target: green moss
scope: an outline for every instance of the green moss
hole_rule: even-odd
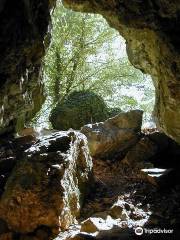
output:
[[[116,115],[117,115],[123,111],[119,108],[109,108],[108,114],[109,116],[109,118],[114,117]]]
[[[63,103],[59,102],[56,106],[51,112],[50,117],[50,121],[52,124],[53,128],[61,130],[67,130],[70,128],[76,129],[80,129],[83,125],[90,123],[98,122],[103,121],[108,118],[109,114],[107,106],[102,98],[96,94],[92,92],[88,91],[80,91],[78,92],[76,91],[72,93],[69,96]]]

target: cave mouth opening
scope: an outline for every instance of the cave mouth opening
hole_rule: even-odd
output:
[[[94,93],[100,97],[110,109],[117,113],[117,111],[127,111],[135,109],[143,110],[143,128],[154,128],[155,126],[152,115],[155,99],[155,90],[150,76],[144,74],[139,70],[133,67],[129,61],[126,51],[126,43],[116,30],[110,28],[105,19],[100,15],[80,13],[65,9],[59,2],[53,14],[52,22],[53,24],[52,41],[44,61],[44,76],[46,92],[48,96],[39,119],[41,120],[41,126],[49,127],[49,118],[54,107],[55,111],[62,112],[61,117],[65,119],[60,123],[76,121],[81,122],[75,115],[67,119],[61,104],[67,103],[74,107],[74,103],[71,100],[75,101],[75,105],[78,103],[74,97],[73,92],[84,92],[89,91]],[[162,227],[166,226],[161,218],[160,222],[155,216],[158,211],[162,212],[168,207],[166,196],[170,201],[174,198],[173,191],[169,194],[162,194],[157,187],[157,182],[166,190],[167,183],[173,184],[173,176],[174,172],[169,171],[169,166],[164,165],[171,154],[164,150],[166,147],[162,146],[161,142],[155,143],[160,136],[154,133],[154,142],[147,138],[142,138],[138,148],[128,152],[126,156],[130,153],[129,157],[135,160],[129,168],[123,163],[119,167],[117,159],[101,161],[101,159],[93,159],[93,173],[96,185],[90,196],[88,196],[87,201],[82,210],[82,216],[84,213],[84,221],[87,217],[98,218],[103,212],[103,216],[114,208],[117,215],[119,205],[121,210],[121,204],[125,204],[124,210],[128,214],[124,216],[125,227],[121,227],[110,218],[109,226],[115,224],[122,235],[122,228],[127,229],[127,240],[131,235],[131,230],[137,226],[146,227],[150,227],[155,218],[155,222],[154,226]],[[154,152],[154,145],[160,149],[162,147],[164,154],[160,150],[159,155]],[[133,168],[133,164],[137,164],[138,170],[138,174]],[[105,236],[114,231],[105,229]],[[154,154],[154,163],[148,160]],[[134,208],[134,212],[129,211],[125,208]],[[67,125],[66,128],[61,130],[68,130]],[[80,103],[80,108],[84,109]],[[162,206],[157,205],[162,202]],[[156,164],[157,160],[161,163]],[[108,204],[105,200],[109,200]]]
[[[70,94],[74,98],[73,91],[79,92],[88,91],[95,93],[95,100],[102,102],[102,106],[106,105],[115,112],[120,110],[125,111],[137,108],[144,110],[144,124],[150,124],[151,114],[154,103],[154,90],[151,78],[145,75],[131,66],[127,58],[125,47],[125,41],[112,29],[107,29],[103,18],[97,15],[83,14],[76,13],[62,8],[60,17],[54,18],[58,13],[58,4],[53,17],[53,32],[52,41],[44,61],[44,81],[47,94],[47,99],[41,111],[35,120],[35,126],[49,127],[49,114],[58,102],[63,103],[67,100]],[[157,227],[162,229],[179,227],[179,204],[180,200],[179,187],[175,185],[178,180],[179,172],[170,169],[173,160],[171,152],[175,152],[174,159],[178,160],[180,151],[171,141],[156,133],[149,139],[155,141],[150,145],[145,145],[142,139],[149,136],[142,135],[140,148],[144,144],[145,148],[144,156],[141,148],[123,153],[122,158],[115,161],[107,159],[93,159],[94,163],[93,170],[95,184],[91,182],[87,187],[91,194],[82,210],[84,220],[92,216],[97,219],[98,224],[102,223],[105,228],[97,233],[97,239],[110,239],[108,234],[113,234],[112,239],[132,239],[132,229],[137,226],[151,228]],[[67,184],[60,185],[59,176],[64,171],[64,167],[68,167],[71,159],[69,148],[73,145],[69,140],[61,142],[53,141],[58,135],[54,134],[49,137],[43,139],[31,137],[16,139],[14,143],[8,140],[8,148],[2,147],[2,164],[6,156],[8,161],[5,166],[16,161],[16,153],[18,163],[15,169],[16,175],[9,176],[8,170],[0,176],[0,180],[3,184],[3,194],[8,197],[12,196],[13,205],[19,209],[21,218],[13,220],[15,226],[15,234],[14,238],[45,239],[50,230],[47,225],[48,213],[55,205],[52,216],[57,215],[58,219],[55,224],[50,220],[49,225],[53,233],[57,233],[53,227],[58,225],[61,219],[59,206],[64,206],[61,195],[70,196],[72,205],[71,211],[75,211],[76,207],[75,201],[76,195],[73,189],[75,182],[79,183],[76,177],[80,174],[84,177],[83,171],[85,162],[81,155],[77,167],[80,173],[76,173],[73,164],[71,165],[73,174],[71,183],[67,170],[65,173],[68,179]],[[31,207],[34,201],[35,223],[40,219],[40,223],[33,234],[32,232],[27,237],[23,228],[23,234],[17,233],[17,225],[22,226],[23,219],[23,207],[25,212],[25,219],[28,215],[26,205],[29,206],[30,226],[32,222],[32,214]],[[161,168],[149,168],[147,177],[147,168],[142,168],[142,174],[134,172],[133,163],[139,164],[137,156],[143,157],[143,164],[149,156],[149,152],[155,155],[153,160],[167,163],[167,167],[162,164]],[[26,162],[27,164],[27,182],[23,186],[33,183],[32,190],[38,193],[37,198],[32,194],[31,202],[24,200],[24,188],[22,198],[19,195],[20,185],[13,181],[13,176],[24,180]],[[152,177],[161,178],[163,188],[161,193],[153,181]],[[35,143],[37,150],[32,146],[32,156],[30,151],[24,152],[30,145]],[[46,224],[42,226],[41,217],[41,206],[45,209],[42,213]],[[14,195],[14,188],[8,183],[12,183],[18,189],[18,196]],[[9,209],[6,204],[12,203],[4,198],[5,204],[1,209]],[[120,165],[124,157],[129,152],[129,159]],[[56,195],[61,200],[54,204],[54,190]],[[95,236],[85,234],[86,239],[96,239]],[[17,154],[15,150],[19,140],[24,142],[17,149]],[[7,229],[5,225],[5,238],[11,236],[11,232],[6,234]],[[132,169],[126,165],[131,157]],[[57,239],[66,239],[61,235],[66,235],[62,231]],[[66,217],[67,208],[63,208],[62,214]],[[31,174],[33,168],[37,174],[37,178]],[[94,40],[98,40],[98,47],[95,48]],[[88,36],[88,42],[84,42],[86,32]],[[37,187],[42,179],[46,179],[41,182],[42,188]],[[13,194],[7,194],[10,186]],[[78,234],[83,225],[77,227]],[[70,124],[76,118],[69,118]],[[83,238],[82,230],[78,239]],[[81,23],[85,27],[83,32],[81,28]],[[160,152],[154,153],[159,146]],[[65,194],[59,193],[64,188]],[[44,42],[48,43],[48,35]],[[41,178],[42,170],[45,178]],[[77,239],[75,235],[71,238],[67,239]],[[66,162],[65,154],[69,155]],[[0,226],[5,222],[0,220]],[[76,231],[76,225],[71,227]],[[36,204],[40,200],[42,205]],[[122,235],[127,228],[128,232]],[[71,218],[67,216],[67,222]],[[72,133],[71,139],[75,138]],[[78,188],[76,193],[80,194]],[[61,152],[57,151],[57,146]],[[22,179],[20,173],[23,173]],[[11,210],[13,219],[14,215]],[[96,34],[92,34],[93,30]]]
[[[43,67],[45,87],[47,98],[41,110],[32,121],[32,125],[36,127],[43,127],[48,128],[52,126],[49,120],[49,116],[55,107],[66,101],[74,92],[84,92],[88,91],[99,96],[105,103],[108,108],[112,110],[112,115],[123,111],[127,111],[135,109],[143,110],[143,127],[151,128],[155,127],[152,115],[154,104],[155,92],[151,77],[142,73],[141,71],[132,66],[128,59],[126,51],[126,43],[116,30],[111,28],[106,21],[101,15],[75,12],[64,7],[59,0],[55,9],[52,15],[52,36],[51,43],[47,51],[44,61]]]

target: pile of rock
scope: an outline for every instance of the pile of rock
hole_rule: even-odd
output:
[[[92,239],[96,240],[113,239],[130,239],[135,237],[134,228],[137,226],[141,226],[147,219],[150,213],[148,210],[146,212],[139,208],[139,207],[129,203],[126,201],[119,199],[108,211],[104,212],[100,212],[95,214],[81,222],[77,229],[77,233],[68,238],[68,240],[88,240]],[[131,225],[131,230],[127,227]],[[60,237],[55,240],[60,240]],[[130,234],[133,232],[133,235]]]
[[[139,110],[132,110],[134,111],[124,112],[119,114],[112,118],[107,119],[106,121],[93,124],[88,124],[81,128],[81,132],[86,135],[91,156],[96,159],[111,159],[111,160],[115,159],[121,161],[122,164],[126,164],[131,167],[140,169],[145,168],[149,168],[153,166],[152,163],[156,166],[164,167],[168,167],[172,165],[172,161],[174,161],[174,165],[178,165],[177,162],[177,157],[180,156],[180,149],[178,144],[164,134],[154,129],[151,131],[145,132],[141,130],[142,124],[142,116],[143,112]],[[168,165],[168,159],[170,155],[172,159],[171,164]]]
[[[80,133],[74,132],[58,132],[40,139],[33,145],[23,153],[21,151],[21,158],[16,159],[17,163],[6,183],[5,189],[0,199],[0,220],[7,229],[0,231],[0,239],[6,239],[7,233],[9,237],[13,232],[24,233],[31,233],[44,226],[51,233],[57,233],[61,230],[68,228],[70,224],[74,223],[79,215],[84,198],[88,191],[92,177],[92,161],[89,153],[85,136]],[[48,239],[47,237],[42,239]]]
[[[112,183],[117,185],[115,191],[119,191],[119,186],[124,184],[118,185],[115,179],[113,180],[112,175],[116,172],[119,178],[121,172],[129,168],[133,169],[132,173],[139,173],[142,168],[147,167],[148,160],[151,160],[164,159],[163,153],[170,152],[170,154],[175,153],[175,160],[180,154],[180,148],[170,139],[163,134],[156,131],[148,134],[141,133],[142,117],[142,111],[138,110],[134,110],[126,113],[121,113],[103,122],[85,125],[80,131],[62,131],[62,132],[46,130],[43,134],[34,135],[34,131],[27,132],[31,134],[26,136],[27,128],[24,136],[8,141],[1,140],[0,153],[0,240],[12,240],[17,233],[22,239],[41,240],[46,240],[59,233],[60,231],[68,229],[70,225],[76,223],[79,216],[82,204],[94,180],[99,177],[103,184],[103,180],[112,187]],[[97,212],[87,216],[80,224],[80,233],[74,239],[82,239],[83,234],[93,234],[98,233],[98,239],[103,239],[107,231],[116,236],[117,232],[114,232],[114,225],[120,228],[123,221],[127,222],[135,219],[136,223],[140,220],[146,219],[148,213],[144,214],[139,208],[125,201],[121,200],[114,204],[106,211]],[[146,179],[151,184],[155,185],[157,183],[144,172],[141,174],[136,174],[136,178]],[[102,176],[97,174],[96,163],[103,162],[108,168],[101,168]],[[92,169],[92,161],[91,156],[94,160],[94,169]],[[111,161],[116,156],[116,161]],[[113,167],[118,170],[113,172]],[[95,176],[93,180],[93,172]],[[102,201],[98,204],[102,205]]]

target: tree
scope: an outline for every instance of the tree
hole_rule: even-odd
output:
[[[57,6],[52,17],[52,23],[53,27],[51,44],[44,60],[44,78],[48,99],[43,109],[39,115],[47,115],[50,111],[57,103],[65,101],[72,92],[77,91],[92,91],[103,97],[110,107],[121,108],[121,105],[128,105],[130,108],[140,106],[134,98],[117,94],[123,86],[131,88],[133,86],[137,86],[143,82],[143,74],[132,66],[128,60],[127,55],[123,54],[121,47],[123,44],[118,32],[108,26],[108,24],[102,16],[91,14],[74,12],[63,7],[61,1],[57,1]]]
[[[134,78],[135,71],[126,59],[117,55],[113,48],[113,43],[119,36],[117,32],[109,27],[104,19],[100,15],[84,14],[75,12],[65,9],[59,1],[53,16],[53,35],[52,42],[44,62],[45,63],[44,67],[48,94],[52,97],[53,104],[63,100],[73,91],[78,90],[91,90],[106,95],[110,90],[115,80],[122,84],[128,81],[132,83],[132,77]]]

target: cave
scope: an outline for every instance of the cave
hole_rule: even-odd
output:
[[[65,5],[77,11],[86,11],[100,13],[106,18],[110,25],[118,30],[122,36],[126,39],[128,55],[131,62],[134,66],[151,75],[156,89],[156,116],[158,127],[162,129],[166,134],[174,139],[178,142],[179,122],[179,114],[177,105],[179,101],[178,72],[178,32],[177,28],[179,19],[178,14],[179,5],[177,2],[161,1],[156,2],[152,1],[148,1],[144,2],[140,1],[135,1],[129,6],[128,1],[118,1],[113,3],[105,1],[98,2],[94,1],[64,1]]]
[[[126,41],[127,52],[130,62],[144,73],[151,75],[155,88],[155,107],[154,114],[158,130],[162,133],[160,138],[155,134],[150,139],[148,147],[154,149],[154,143],[159,144],[160,150],[155,158],[151,157],[151,162],[159,167],[158,175],[167,169],[174,169],[163,176],[162,189],[158,189],[157,184],[150,176],[143,173],[138,181],[133,182],[135,167],[131,173],[129,168],[123,169],[124,165],[120,165],[120,169],[116,168],[122,176],[132,176],[120,191],[124,198],[113,196],[109,203],[106,194],[108,183],[111,189],[110,172],[114,172],[111,161],[94,162],[94,172],[100,180],[94,182],[92,171],[92,160],[87,149],[87,141],[83,134],[75,132],[54,132],[50,135],[41,137],[37,142],[32,134],[21,138],[14,138],[15,134],[24,128],[24,123],[32,119],[40,109],[45,100],[42,73],[42,60],[51,40],[51,13],[56,4],[56,0],[22,0],[17,3],[10,0],[1,0],[0,5],[0,50],[1,54],[0,69],[1,88],[0,93],[0,221],[0,239],[4,240],[27,239],[37,240],[54,239],[119,239],[127,239],[135,239],[131,228],[127,229],[126,222],[129,218],[139,221],[139,228],[136,228],[136,235],[142,235],[144,230],[143,240],[152,233],[152,239],[156,238],[154,227],[159,228],[160,233],[165,233],[172,239],[170,234],[175,233],[174,239],[179,239],[179,201],[180,195],[178,178],[179,174],[180,114],[179,106],[180,102],[180,66],[179,61],[180,53],[179,16],[180,4],[178,0],[150,0],[146,1],[134,0],[130,3],[126,0],[111,1],[103,0],[99,1],[93,0],[63,0],[64,6],[76,11],[101,14],[107,21],[111,27],[116,29]],[[62,230],[71,232],[70,224],[76,224],[76,218],[80,215],[83,199],[88,197],[90,201],[81,213],[87,216],[92,211],[91,200],[99,196],[99,191],[103,193],[95,204],[97,209],[101,205],[102,196],[106,201],[102,203],[107,207],[116,201],[117,205],[112,205],[110,213],[113,219],[121,217],[121,229],[113,227],[113,220],[110,221],[111,228],[108,227],[96,236],[84,234],[83,232],[95,233],[99,225],[89,219],[82,222],[81,232],[71,238],[64,235],[58,235]],[[124,163],[128,163],[128,158],[134,157],[134,150],[129,150],[116,158],[125,158]],[[148,141],[145,133],[143,140],[138,144],[137,151]],[[94,218],[105,219],[101,210]],[[148,205],[147,209],[143,211],[138,203]],[[158,208],[161,209],[162,200],[163,211],[158,216]],[[141,112],[135,112],[140,119]],[[169,210],[171,216],[164,216]],[[138,127],[133,127],[139,132],[139,126],[137,122]],[[149,224],[142,230],[143,224]],[[91,190],[92,181],[95,187]],[[157,224],[159,217],[161,225]],[[147,219],[142,224],[141,219]],[[102,166],[105,172],[100,171]],[[133,185],[134,191],[129,188]],[[129,202],[130,196],[133,201]],[[108,122],[108,126],[113,122]],[[91,191],[86,193],[87,189]],[[124,180],[120,184],[124,184]]]
[[[116,29],[110,27],[106,20],[101,15],[97,14],[76,12],[72,10],[65,8],[60,1],[58,1],[51,17],[52,28],[51,35],[51,42],[46,52],[45,58],[43,60],[43,72],[44,88],[46,95],[46,100],[41,110],[29,124],[29,126],[37,127],[39,129],[44,127],[58,129],[58,130],[79,129],[85,124],[102,121],[123,111],[129,111],[135,109],[139,109],[143,111],[143,127],[148,126],[155,127],[155,123],[153,119],[153,113],[155,94],[153,83],[151,77],[143,73],[129,62],[126,49],[126,42]]]

